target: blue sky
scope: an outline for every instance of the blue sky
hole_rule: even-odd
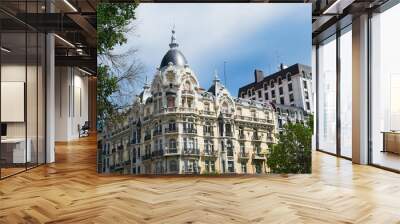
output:
[[[175,23],[176,37],[179,48],[185,56],[189,65],[198,77],[201,87],[208,89],[212,82],[216,69],[224,83],[223,68],[226,60],[226,85],[233,96],[237,96],[238,88],[254,81],[254,69],[260,69],[269,74],[275,72],[281,62],[287,65],[298,63],[311,65],[311,4],[265,4],[261,3],[243,4],[159,4],[146,3],[138,5],[136,15],[137,19],[132,22],[133,30],[127,34],[128,42],[123,48],[134,47],[138,49],[137,57],[145,65],[145,75],[151,80],[164,55],[168,51],[172,28]],[[117,52],[122,48],[116,48]]]

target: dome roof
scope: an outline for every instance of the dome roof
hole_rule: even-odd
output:
[[[179,50],[175,48],[171,48],[164,56],[161,62],[160,68],[165,67],[163,66],[168,66],[169,62],[176,66],[182,66],[182,67],[187,64],[187,61],[184,55]]]
[[[187,61],[184,55],[177,49],[179,45],[176,42],[175,34],[175,30],[174,29],[172,30],[171,43],[169,44],[170,48],[166,54],[164,56],[161,62],[160,68],[162,68],[166,66],[168,66],[169,62],[176,66],[185,66],[187,63]]]

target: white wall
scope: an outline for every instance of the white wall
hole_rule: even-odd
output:
[[[55,124],[56,128],[55,137],[55,141],[67,141],[79,138],[78,125],[83,125],[88,119],[88,78],[82,75],[85,75],[75,68],[69,67],[56,67],[56,76],[55,107]]]

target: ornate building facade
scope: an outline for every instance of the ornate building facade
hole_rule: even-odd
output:
[[[104,131],[102,135],[102,143],[100,160],[102,165],[101,171],[107,173],[115,172],[137,174],[196,174],[219,173],[265,173],[269,171],[266,165],[266,154],[271,146],[276,142],[275,138],[276,122],[274,110],[270,104],[232,97],[228,91],[222,84],[216,74],[211,87],[207,91],[200,86],[195,73],[190,68],[184,55],[178,49],[173,30],[169,51],[165,55],[150,85],[145,85],[141,94],[137,96],[133,105],[128,114],[128,119],[122,123]]]

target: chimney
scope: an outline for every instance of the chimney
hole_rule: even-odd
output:
[[[284,68],[284,66],[282,62],[280,65],[280,69],[283,70]]]
[[[264,76],[263,71],[257,69],[254,71],[255,81],[256,83],[261,82],[263,80]]]

